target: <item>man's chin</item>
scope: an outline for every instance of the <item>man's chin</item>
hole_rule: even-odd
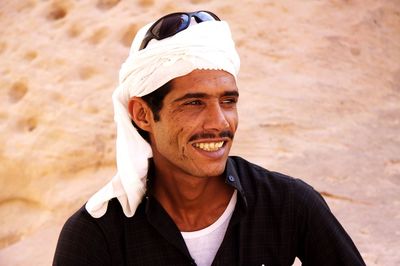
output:
[[[204,177],[213,177],[222,175],[224,172],[225,171],[227,158],[223,159],[217,161],[219,162],[210,163],[201,165],[198,165],[196,171],[194,171],[193,175],[201,178]]]

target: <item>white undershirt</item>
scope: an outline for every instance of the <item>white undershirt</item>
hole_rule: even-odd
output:
[[[219,217],[217,221],[205,228],[197,231],[189,232],[181,232],[185,242],[190,254],[195,261],[198,266],[210,266],[221,244],[227,229],[230,220],[236,205],[237,197],[237,191],[235,190],[228,205],[223,214]]]

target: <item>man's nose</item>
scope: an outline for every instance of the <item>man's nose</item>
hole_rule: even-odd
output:
[[[218,131],[229,128],[229,123],[226,114],[224,110],[220,105],[219,103],[215,103],[207,106],[207,110],[205,116],[204,125],[204,129],[209,130],[218,130]]]

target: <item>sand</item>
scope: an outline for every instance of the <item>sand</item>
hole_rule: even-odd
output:
[[[240,95],[239,111],[240,123],[232,153],[242,156],[271,170],[278,171],[303,179],[324,195],[332,210],[352,237],[368,265],[400,265],[400,128],[400,1],[349,0],[217,1],[194,0],[181,4],[176,1],[154,0],[120,1],[116,0],[60,1],[21,0],[0,2],[0,185],[0,265],[50,265],[60,229],[65,220],[115,173],[114,127],[111,94],[117,83],[119,67],[127,56],[131,40],[139,27],[165,13],[182,10],[211,10],[230,23],[242,62],[239,79]]]

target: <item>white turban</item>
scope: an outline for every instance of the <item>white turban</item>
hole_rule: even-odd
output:
[[[134,96],[141,97],[154,91],[172,79],[188,74],[196,69],[202,69],[223,70],[231,74],[236,78],[239,70],[240,60],[235,47],[228,24],[223,21],[209,21],[196,24],[192,23],[187,29],[180,32],[171,37],[158,41],[153,39],[145,49],[138,51],[142,41],[151,23],[139,30],[132,44],[128,58],[122,65],[119,74],[119,85],[114,92],[112,97],[114,106],[114,118],[117,128],[116,152],[117,172],[112,180],[91,197],[86,204],[86,209],[92,217],[99,218],[105,214],[110,199],[117,198],[121,205],[124,213],[128,218],[133,216],[145,193],[148,168],[148,159],[152,157],[152,152],[150,144],[142,138],[132,124],[128,109],[129,99]]]

